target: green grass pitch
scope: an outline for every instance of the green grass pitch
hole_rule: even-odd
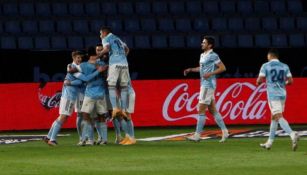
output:
[[[215,175],[219,174],[224,175],[282,175],[307,174],[307,142],[303,138],[299,143],[299,149],[295,152],[291,151],[291,143],[289,137],[282,138],[278,137],[270,151],[264,150],[259,147],[259,143],[264,142],[267,138],[228,139],[226,143],[219,143],[217,139],[208,140],[197,143],[186,141],[138,142],[136,145],[126,146],[117,145],[113,144],[114,138],[114,132],[110,129],[109,136],[109,144],[105,146],[92,146],[80,147],[76,146],[77,140],[77,135],[75,131],[67,130],[60,133],[64,134],[68,133],[72,136],[58,138],[59,145],[56,147],[50,147],[41,141],[34,141],[25,143],[8,145],[0,145],[0,175],[70,175],[84,174],[85,175],[103,174],[130,175],[153,175],[190,174]],[[192,132],[195,128],[152,128],[150,129],[136,129],[136,136],[139,138],[155,136],[162,136],[170,134],[177,134],[187,132]],[[31,134],[46,134],[47,131],[36,132]],[[25,132],[21,134],[29,134]]]

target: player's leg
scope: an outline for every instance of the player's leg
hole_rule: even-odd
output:
[[[276,132],[278,125],[278,120],[280,119],[281,115],[279,112],[278,114],[276,114],[272,115],[270,126],[269,136],[268,140],[264,143],[260,144],[261,147],[269,150],[270,149],[271,149],[273,143],[275,138]]]
[[[81,136],[82,132],[81,130],[82,114],[81,109],[84,97],[84,94],[83,93],[79,93],[78,96],[77,101],[76,99],[75,111],[77,114],[76,122],[76,126],[77,132],[79,136],[79,140],[81,140]]]
[[[120,119],[117,117],[115,117],[112,121],[114,128],[116,137],[115,140],[115,144],[119,144],[122,140],[121,132],[120,127]]]
[[[110,65],[108,71],[108,79],[107,77],[108,84],[108,88],[110,101],[112,105],[112,111],[113,109],[112,117],[115,117],[120,111],[119,106],[117,104],[117,90],[116,86],[119,75],[120,69],[117,65]]]
[[[77,144],[80,146],[85,146],[87,137],[88,137],[88,143],[91,145],[95,144],[94,143],[94,137],[93,132],[94,134],[92,120],[91,116],[90,116],[93,111],[95,104],[95,100],[90,98],[86,96],[85,97],[82,106],[81,110],[83,114],[82,127],[82,137],[81,141]]]
[[[123,114],[124,117],[127,117],[127,113],[126,115],[128,103],[128,83],[130,80],[130,78],[128,66],[123,66],[120,72],[119,78],[120,82],[119,81],[120,89],[120,97],[121,107]]]
[[[134,133],[134,125],[131,116],[132,113],[134,113],[135,101],[135,92],[132,87],[130,87],[128,93],[128,103],[126,115],[127,131],[129,136],[129,140],[124,143],[124,145],[128,145],[135,144],[136,142],[135,136]]]
[[[101,140],[98,140],[97,143],[98,144],[104,145],[107,144],[107,140],[108,140],[107,136],[108,136],[106,115],[104,115],[108,112],[107,108],[107,104],[106,99],[104,96],[102,99],[98,99],[96,103],[96,110],[98,117],[98,122],[99,120],[98,124],[97,122],[100,134],[99,135],[101,136]]]

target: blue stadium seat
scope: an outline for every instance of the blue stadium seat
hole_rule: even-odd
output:
[[[132,15],[134,13],[132,3],[130,2],[119,2],[118,5],[118,13],[124,15]]]
[[[85,15],[83,3],[81,2],[70,2],[68,5],[69,13],[74,16],[83,16]]]
[[[49,50],[50,48],[50,42],[49,37],[43,36],[38,36],[36,37],[35,38],[35,47],[36,49]]]
[[[73,31],[78,33],[81,34],[88,34],[89,32],[88,25],[88,21],[86,20],[74,20],[72,24],[73,24]],[[97,33],[99,32],[98,30]]]
[[[247,18],[245,18],[245,29],[249,31],[257,31],[261,30],[260,25],[260,20],[259,18],[249,17]]]
[[[3,28],[2,21],[0,21],[0,33],[2,34],[4,32]]]
[[[277,26],[277,21],[275,17],[264,17],[262,20],[262,27],[264,30],[272,32],[272,31],[276,31],[278,27]]]
[[[259,34],[255,35],[255,46],[258,47],[262,48],[266,48],[271,46],[271,40],[269,35],[265,34]]]
[[[142,19],[141,20],[141,25],[142,31],[147,32],[153,32],[157,30],[156,22],[154,18],[144,18]]]
[[[237,3],[237,9],[239,13],[244,14],[252,14],[253,12],[253,6],[252,1],[248,0],[238,0]]]
[[[100,11],[104,14],[109,15],[115,15],[117,14],[117,10],[116,3],[114,2],[104,2],[102,5],[102,11]]]
[[[18,48],[21,49],[32,49],[34,48],[33,41],[32,37],[19,37],[18,40]]]
[[[212,22],[211,20],[212,25],[212,29],[215,31],[222,32],[227,30],[227,22],[226,18],[220,17],[215,17],[217,18],[212,18]]]
[[[98,35],[92,35],[90,36],[85,36],[84,39],[85,47],[94,46],[95,46],[99,43],[101,43],[101,39],[100,38]]]
[[[307,18],[305,17],[297,17],[296,22],[297,20],[297,28],[301,30],[302,31],[306,31],[307,29]]]
[[[17,47],[16,38],[12,36],[3,36],[0,38],[1,40],[1,48],[4,49],[16,49]]]
[[[51,37],[51,47],[54,49],[67,49],[67,41],[65,37],[61,36],[55,36]]]
[[[38,32],[38,28],[37,21],[31,20],[25,20],[23,21],[22,22],[22,31],[25,33],[32,33],[30,34],[36,33]]]
[[[191,30],[191,23],[189,18],[179,18],[181,19],[176,19],[175,23],[176,25],[176,30],[182,32],[190,32]]]
[[[290,34],[289,37],[289,47],[305,47],[306,45],[305,46],[305,41],[304,34]]]
[[[44,33],[53,33],[55,30],[54,22],[50,20],[41,20],[43,21],[39,21],[39,32]]]
[[[107,26],[111,27],[112,31],[117,32],[121,32],[123,31],[123,27],[122,22],[120,18],[112,18],[114,19],[108,18],[107,25]]]
[[[143,1],[139,2],[136,2],[135,4],[135,8],[136,14],[143,15],[149,15],[151,12],[151,3],[148,1]]]
[[[153,1],[152,4],[152,9],[153,13],[163,15],[168,14],[168,10],[167,3],[162,1]]]
[[[290,31],[295,30],[295,22],[294,18],[290,17],[282,17],[281,19],[280,17],[279,23],[280,27],[279,28],[284,31]]]
[[[90,23],[90,32],[98,35],[101,28],[102,27],[106,24],[105,23],[103,19],[99,19],[101,20],[91,20]]]
[[[194,30],[195,30],[199,32],[204,32],[209,31],[209,21],[205,18],[196,18],[193,22],[193,26]]]
[[[2,3],[3,13],[5,16],[17,16],[19,15],[18,11],[18,7],[17,3],[4,3],[3,5]]]
[[[139,22],[137,18],[133,19],[135,18],[128,18],[130,19],[126,19],[124,22],[125,26],[125,31],[130,32],[136,32],[140,30],[140,26]]]
[[[202,13],[202,5],[200,1],[188,1],[190,2],[186,3],[187,12],[191,15],[198,15]]]
[[[281,47],[283,48],[288,47],[287,36],[283,34],[273,34],[272,37],[272,46],[275,47]]]
[[[57,30],[58,33],[67,34],[71,34],[72,30],[72,28],[71,21],[69,20],[58,20],[56,24]]]
[[[19,21],[15,21],[11,20],[13,21],[6,21],[4,25],[5,32],[10,33],[17,34],[21,32],[21,27]]]
[[[166,36],[162,35],[153,35],[152,38],[152,47],[155,48],[166,48],[168,47],[167,38]]]
[[[99,2],[87,2],[83,5],[85,5],[85,13],[90,16],[96,16],[100,15],[100,6]]]
[[[185,12],[185,6],[184,1],[169,1],[169,10],[171,14],[184,14]]]
[[[52,9],[53,15],[60,16],[66,16],[68,15],[68,11],[67,4],[63,2],[64,3],[59,2],[50,3],[52,4]]]
[[[125,44],[129,47],[127,48],[134,48],[134,46],[133,37],[130,35],[124,35],[126,36],[121,36],[121,40],[125,43],[127,43]]]
[[[294,14],[299,14],[303,12],[303,6],[301,0],[288,0],[287,3],[288,7],[288,11]]]
[[[169,36],[169,47],[172,48],[185,48],[185,40],[184,36],[178,35],[173,35]]]
[[[283,0],[272,0],[270,3],[271,7],[271,11],[272,11],[277,14],[286,14],[287,12],[286,6],[285,5],[285,1]]]
[[[51,16],[51,7],[49,3],[47,2],[37,2],[35,3],[36,9],[36,15],[39,16]]]
[[[238,17],[231,17],[233,18],[229,18],[228,21],[228,29],[232,30],[233,31],[242,31],[244,30],[243,23],[243,19]]]
[[[227,48],[233,48],[237,47],[237,40],[236,35],[229,35],[231,34],[222,36],[221,41],[222,47]]]
[[[229,0],[222,0],[221,2],[220,0],[220,4],[221,12],[224,14],[235,13],[236,11],[236,5],[235,1]]]
[[[67,37],[68,44],[68,48],[71,49],[81,49],[85,48],[84,45],[83,38],[79,36],[71,36]]]
[[[195,35],[190,35],[186,36],[186,41],[188,49],[189,48],[200,48],[201,46],[202,39],[201,35],[197,34],[193,34]]]
[[[135,44],[135,48],[149,48],[151,47],[150,43],[150,39],[149,36],[143,35],[139,35],[141,36],[135,36],[134,38]]]
[[[203,5],[204,9],[203,7],[204,13],[209,14],[214,14],[212,15],[219,14],[220,12],[218,4],[218,1],[210,0],[206,1],[205,1]]]
[[[268,13],[270,12],[269,5],[268,1],[266,0],[256,0],[254,3],[254,9],[256,13],[262,13],[266,14],[264,13]]]
[[[254,46],[253,43],[253,37],[252,35],[248,35],[242,34],[243,35],[238,35],[238,46],[241,47],[248,48],[252,48]]]
[[[26,3],[20,3],[19,6],[19,11],[21,16],[34,16],[35,12],[33,3],[29,3],[25,2]]]
[[[174,31],[174,23],[172,18],[163,18],[159,20],[159,30],[165,32],[169,32]]]

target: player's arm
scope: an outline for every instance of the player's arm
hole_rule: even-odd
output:
[[[74,74],[74,77],[79,78],[77,79],[81,80],[85,82],[88,82],[98,75],[99,73],[104,71],[106,70],[108,66],[98,66],[97,70],[92,73],[88,75],[84,75],[84,74],[79,72]]]
[[[65,79],[64,81],[64,85],[69,86],[77,86],[82,84],[84,82],[82,80],[76,79],[72,81]]]
[[[286,81],[286,85],[290,85],[293,84],[293,78],[291,77],[287,77]]]
[[[261,76],[261,75],[257,78],[256,83],[256,85],[259,85],[265,82],[265,76]]]
[[[67,68],[67,72],[73,74],[80,71],[78,69],[77,67],[74,67],[70,64],[68,64]]]
[[[193,72],[199,72],[200,71],[200,67],[195,67],[193,68],[189,68],[185,69],[183,73],[185,77],[188,73]]]
[[[130,50],[126,44],[124,44],[125,55],[127,56],[128,55]]]
[[[227,70],[226,69],[226,68],[223,62],[221,61],[216,64],[217,68],[218,69],[216,69],[212,72],[206,73],[204,76],[205,80],[206,79],[212,76],[212,75],[216,75],[221,73]]]
[[[102,56],[110,51],[110,45],[108,44],[103,44],[103,50],[99,53],[98,57],[102,57]]]

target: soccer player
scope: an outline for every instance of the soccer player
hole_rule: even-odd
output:
[[[260,70],[260,72],[256,82],[257,85],[259,85],[266,81],[268,102],[271,113],[271,121],[270,128],[269,137],[266,143],[260,144],[261,147],[269,150],[272,146],[275,137],[275,133],[277,129],[279,123],[281,127],[284,131],[290,135],[292,142],[292,151],[296,151],[298,144],[297,144],[299,137],[298,133],[292,130],[287,121],[283,116],[285,106],[286,94],[286,90],[285,85],[292,85],[293,81],[292,75],[288,66],[288,65],[279,61],[279,52],[275,49],[270,49],[267,55],[268,62],[263,64]]]
[[[127,110],[126,112],[127,104],[128,82],[130,79],[127,57],[129,50],[128,46],[118,37],[112,33],[111,29],[107,27],[103,27],[100,31],[100,36],[102,40],[103,49],[99,55],[103,55],[109,52],[109,62],[108,77],[107,77],[109,93],[111,103],[113,108],[112,117],[115,117],[118,113],[122,113],[123,115],[127,116]],[[121,106],[118,106],[116,100],[117,97],[116,92],[116,86],[118,82],[120,89],[120,102]]]
[[[204,51],[200,56],[199,67],[185,69],[184,72],[185,77],[189,72],[200,72],[201,84],[199,97],[198,116],[197,121],[196,132],[191,136],[186,138],[189,140],[196,141],[200,141],[200,136],[206,121],[206,116],[205,112],[208,107],[209,112],[214,116],[216,122],[222,131],[222,137],[220,142],[224,142],[228,138],[229,134],[228,131],[220,114],[217,110],[216,107],[215,99],[214,95],[216,87],[216,75],[221,73],[226,70],[225,66],[218,56],[213,50],[215,43],[215,39],[210,36],[205,36],[201,44],[202,50]]]

